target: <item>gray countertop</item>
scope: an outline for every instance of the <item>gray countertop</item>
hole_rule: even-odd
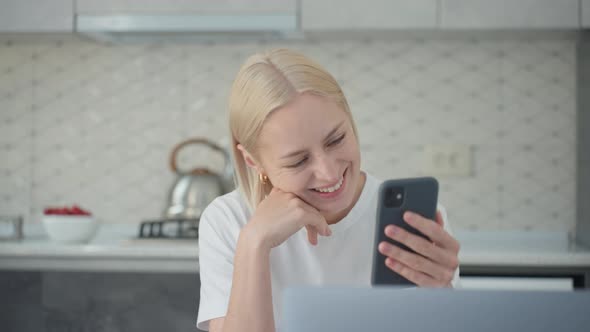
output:
[[[0,269],[37,270],[121,271],[170,272],[198,272],[198,246],[196,240],[146,240],[137,238],[138,224],[102,224],[95,238],[89,244],[56,244],[49,240],[40,224],[33,224],[25,226],[25,239],[21,241],[0,241]],[[590,248],[572,244],[566,233],[556,232],[482,231],[472,231],[456,230],[455,235],[462,245],[459,257],[462,266],[505,266],[560,267],[590,267]]]

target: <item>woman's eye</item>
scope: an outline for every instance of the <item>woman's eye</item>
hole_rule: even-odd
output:
[[[287,166],[289,168],[294,168],[298,167],[302,165],[306,162],[308,158],[306,157],[304,158],[298,162],[294,164]]]
[[[328,142],[328,146],[333,146],[338,144],[345,138],[345,134],[342,134],[341,136],[334,140],[329,143]]]

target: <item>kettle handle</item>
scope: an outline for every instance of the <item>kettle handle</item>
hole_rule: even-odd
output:
[[[184,147],[188,145],[197,144],[203,144],[208,146],[212,149],[219,152],[223,155],[225,168],[224,173],[228,173],[228,168],[231,169],[231,166],[229,154],[222,148],[218,145],[206,139],[202,138],[191,138],[177,144],[173,149],[171,153],[170,158],[169,164],[172,171],[176,173],[179,173],[176,161],[178,152]],[[197,172],[209,172],[205,169],[201,168],[196,168],[198,169],[191,170],[190,173]]]

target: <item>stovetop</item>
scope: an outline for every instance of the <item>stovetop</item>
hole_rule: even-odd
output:
[[[145,220],[140,223],[138,238],[143,239],[151,239],[155,238],[160,239],[198,239],[198,226],[199,218],[186,218],[181,217],[177,218],[167,218],[151,220]]]

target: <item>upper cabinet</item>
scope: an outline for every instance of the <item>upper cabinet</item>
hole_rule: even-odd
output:
[[[148,0],[76,0],[76,31],[101,40],[110,41],[123,41],[127,38],[147,37],[153,41],[155,36],[163,32],[177,34],[165,36],[165,41],[179,38],[217,40],[224,38],[251,38],[271,35],[284,37],[290,34],[300,33],[299,26],[297,0],[168,0],[164,1]],[[221,32],[223,35],[213,35]]]
[[[441,27],[452,29],[576,29],[580,27],[579,16],[580,8],[579,0],[441,0]]]
[[[581,26],[584,28],[589,28],[590,26],[590,0],[581,0]]]
[[[367,0],[363,1],[351,0],[170,0],[162,1],[146,0],[0,0],[0,32],[73,32],[76,23],[99,20],[107,27],[124,29],[130,21],[158,20],[156,23],[172,28],[182,24],[193,24],[196,30],[201,26],[214,28],[222,23],[228,30],[251,27],[296,26],[304,31],[359,30],[450,29],[577,29],[590,26],[590,0]]]
[[[378,29],[437,28],[437,0],[376,0],[354,1],[330,0],[302,0],[301,22],[303,31],[326,30]]]
[[[580,1],[588,3],[590,0],[368,0],[362,1],[342,0],[302,0],[302,26],[304,31],[325,30],[369,29],[517,29],[578,29],[580,25]],[[590,8],[585,9],[590,15]]]
[[[0,0],[0,32],[73,32],[73,0],[53,0],[49,1],[31,0]]]
[[[290,12],[295,10],[297,0],[218,0],[173,0],[159,1],[137,0],[76,0],[76,12],[90,14],[125,14],[129,13],[134,14],[143,13],[155,15],[180,14],[201,14],[208,13],[212,14],[235,13],[263,13]]]

